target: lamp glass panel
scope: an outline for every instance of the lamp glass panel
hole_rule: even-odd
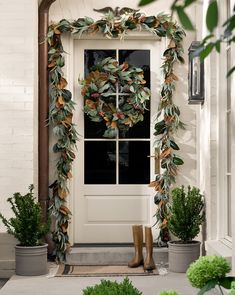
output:
[[[194,57],[192,61],[192,94],[193,96],[197,96],[199,95],[201,90],[200,87],[200,74],[201,76],[200,69],[200,58],[198,57]]]

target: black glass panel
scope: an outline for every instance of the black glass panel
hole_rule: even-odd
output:
[[[93,69],[91,68],[105,58],[110,57],[116,58],[116,50],[85,50],[84,53],[84,74],[85,76]],[[106,125],[104,121],[102,122],[92,122],[88,116],[84,114],[84,132],[85,138],[103,138],[103,135],[106,129]],[[111,91],[115,92],[116,90],[117,89],[112,89]],[[114,103],[116,99],[116,97],[115,96],[114,99]],[[105,98],[104,96],[104,100],[108,100]]]
[[[85,125],[84,132],[85,138],[104,138],[103,135],[106,129],[106,121],[104,120],[100,122],[96,122],[92,121],[91,120],[88,115],[84,114],[84,127]],[[116,95],[110,95],[112,96],[104,97],[103,96],[102,100],[107,103],[107,107],[102,107],[106,114],[106,116],[112,118],[112,115],[116,108]]]
[[[150,158],[146,156],[150,155],[150,141],[123,141],[119,143],[119,184],[148,184],[150,181]]]
[[[84,145],[85,151],[85,184],[116,184],[116,142],[112,141],[99,141],[101,142],[93,141],[85,141]]]
[[[119,62],[122,63],[126,61],[131,65],[133,66],[142,68],[144,72],[144,78],[146,82],[145,86],[149,88],[150,88],[150,51],[148,50],[119,50]],[[120,138],[150,138],[150,104],[148,101],[147,106],[148,110],[145,110],[144,115],[144,120],[140,122],[139,121],[136,125],[129,129],[129,131],[124,135],[125,134],[120,134]],[[125,92],[125,86],[121,91]]]
[[[91,121],[91,120],[88,115],[84,114],[85,132],[85,138],[103,138],[103,135],[106,129],[106,125],[104,121],[100,122],[95,122]]]
[[[125,128],[123,133],[121,129],[119,133],[119,138],[150,138],[150,113],[149,109],[145,109],[143,115],[143,121],[140,121],[130,128],[129,129],[127,132]],[[120,95],[119,98],[119,108],[121,111],[128,112],[128,110],[130,107],[130,105],[128,103],[128,95]]]
[[[150,88],[150,50],[119,50],[119,62],[120,64],[124,62],[124,61],[128,62],[131,66],[138,67],[142,68],[144,72],[144,78],[146,82],[145,86],[149,88]]]
[[[116,59],[116,50],[85,50],[84,53],[84,73],[85,77],[91,70],[92,72],[92,67],[98,63],[105,58],[110,57],[114,57],[112,58]],[[95,43],[95,40],[94,41]]]

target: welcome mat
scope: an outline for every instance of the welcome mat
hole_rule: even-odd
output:
[[[131,268],[125,265],[103,266],[82,266],[62,264],[63,265],[60,265],[56,274],[56,277],[68,276],[75,277],[87,277],[120,276],[146,276],[159,275],[157,268],[153,271],[149,272],[144,271],[143,267]]]

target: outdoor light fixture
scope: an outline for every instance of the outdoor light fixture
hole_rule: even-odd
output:
[[[204,62],[200,62],[199,52],[197,55],[196,50],[200,44],[200,42],[198,41],[193,41],[190,46],[188,50],[189,62],[189,71],[188,80],[189,98],[188,103],[191,104],[203,104],[204,102]]]

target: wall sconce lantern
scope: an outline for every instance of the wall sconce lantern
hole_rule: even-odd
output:
[[[199,41],[193,41],[190,46],[188,50],[189,62],[189,69],[188,82],[189,98],[188,103],[191,104],[203,104],[204,102],[204,62],[200,62],[199,51],[197,55],[196,49],[197,50],[200,43]]]

